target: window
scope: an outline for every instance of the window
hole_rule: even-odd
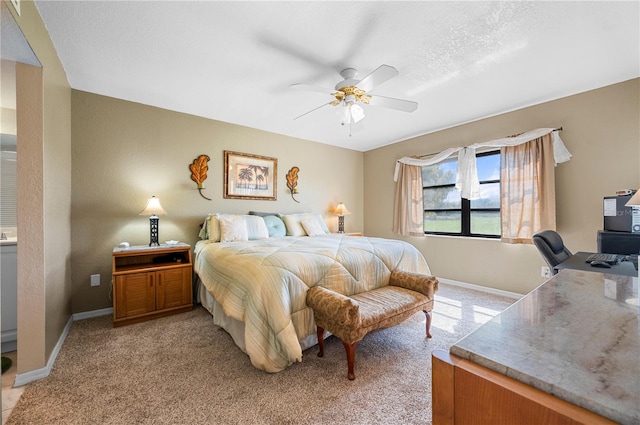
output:
[[[497,238],[501,236],[500,201],[500,151],[492,151],[476,155],[481,198],[473,200],[460,198],[460,193],[455,187],[457,171],[457,158],[452,158],[436,164],[422,167],[422,173],[424,197],[424,232],[428,234],[442,234],[460,236],[467,236]]]

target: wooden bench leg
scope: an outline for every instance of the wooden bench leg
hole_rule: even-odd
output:
[[[321,326],[317,326],[317,336],[319,348],[318,357],[323,357],[324,353],[324,330]]]
[[[342,341],[346,351],[348,366],[348,380],[355,380],[354,368],[355,358],[355,354],[357,343],[349,344],[344,341]]]
[[[432,317],[430,313],[426,311],[422,311],[425,313],[426,317],[426,337],[428,338],[432,338],[432,336],[430,332],[431,323]]]

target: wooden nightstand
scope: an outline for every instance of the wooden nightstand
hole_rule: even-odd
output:
[[[176,245],[163,245],[154,247],[142,246],[133,246],[129,248],[114,248],[112,256],[113,291],[113,320],[114,326],[119,326],[188,311],[192,309],[192,261],[190,244],[180,243]]]

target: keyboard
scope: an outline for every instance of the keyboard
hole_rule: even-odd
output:
[[[588,263],[595,261],[600,261],[605,262],[611,265],[615,265],[618,264],[626,259],[626,255],[617,254],[595,253],[590,255],[589,255],[585,261]]]

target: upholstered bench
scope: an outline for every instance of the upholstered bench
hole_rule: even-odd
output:
[[[392,326],[400,323],[422,309],[426,316],[426,337],[430,339],[431,313],[433,306],[435,293],[438,289],[438,281],[435,277],[414,273],[393,270],[390,277],[389,285],[350,296],[346,296],[320,286],[313,287],[308,290],[306,298],[307,305],[313,309],[319,345],[319,358],[324,356],[324,331],[326,330],[340,339],[345,347],[348,365],[348,379],[355,379],[354,368],[356,345],[370,331]]]

